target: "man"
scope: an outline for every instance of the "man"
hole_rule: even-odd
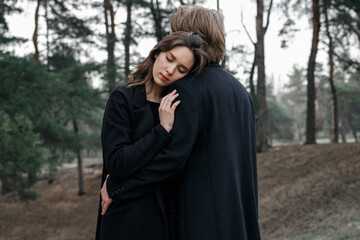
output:
[[[225,47],[224,27],[220,14],[216,11],[199,7],[191,7],[183,6],[170,16],[171,31],[185,31],[198,33],[208,44],[208,52],[211,58],[211,62],[201,75],[194,77],[189,76],[174,83],[169,90],[176,89],[180,94],[181,103],[177,109],[174,127],[171,133],[172,139],[164,149],[139,172],[133,176],[119,183],[114,181],[109,177],[102,190],[103,201],[104,205],[104,213],[112,199],[119,203],[142,196],[160,188],[167,181],[179,173],[178,199],[178,209],[172,209],[178,220],[178,232],[177,237],[181,240],[255,240],[260,239],[258,220],[257,176],[255,128],[255,121],[253,103],[251,97],[239,81],[220,67],[219,62],[224,57]]]

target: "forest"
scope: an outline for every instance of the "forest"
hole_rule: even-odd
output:
[[[68,163],[77,162],[78,195],[85,195],[83,175],[84,160],[93,157],[101,158],[100,136],[103,113],[109,93],[117,86],[126,83],[127,77],[146,53],[142,53],[138,43],[150,39],[155,43],[170,33],[168,15],[181,5],[209,6],[222,12],[223,0],[182,0],[176,1],[157,0],[0,0],[0,171],[1,193],[25,201],[36,199],[37,195],[30,187],[42,179],[53,183],[58,167]],[[328,0],[258,0],[248,2],[255,10],[252,14],[255,20],[253,26],[244,24],[243,18],[237,24],[241,32],[239,36],[252,44],[246,46],[241,44],[227,48],[225,57],[221,62],[222,67],[236,76],[252,96],[255,104],[257,124],[257,151],[264,154],[276,146],[293,145],[311,145],[327,143],[359,142],[360,119],[360,1]],[[267,73],[265,54],[268,47],[266,34],[274,14],[282,25],[276,39],[283,49],[291,49],[293,40],[299,30],[298,22],[301,17],[307,19],[307,28],[312,30],[308,49],[302,49],[308,56],[307,64],[303,66],[295,64],[288,72],[284,85],[276,90],[273,85],[277,80]],[[9,20],[11,16],[20,16],[27,12],[33,21],[32,38],[25,38],[14,35]],[[18,53],[27,43],[32,45],[31,53],[25,55]],[[326,56],[325,62],[318,61],[317,57],[320,53]],[[105,58],[100,61],[95,53],[101,53]],[[35,7],[31,13],[27,9],[30,5]],[[250,29],[254,30],[255,35],[250,34]]]

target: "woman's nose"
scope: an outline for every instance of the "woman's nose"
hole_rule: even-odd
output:
[[[168,73],[169,74],[173,74],[176,68],[176,66],[174,65],[169,65],[166,70]]]

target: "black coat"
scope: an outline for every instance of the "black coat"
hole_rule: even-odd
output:
[[[135,173],[153,158],[164,146],[171,138],[170,134],[159,124],[154,127],[153,116],[151,109],[146,100],[145,90],[144,86],[132,87],[121,86],[114,90],[111,94],[107,103],[104,115],[101,138],[103,149],[103,163],[102,186],[108,173],[114,183],[122,181]],[[163,199],[160,191],[154,191],[136,198],[125,201],[120,204],[113,202],[104,216],[101,216],[101,209],[99,205],[99,211],[96,236],[97,240],[121,239],[122,240],[142,240],[155,239],[164,240],[168,239],[168,228],[167,226]]]
[[[180,94],[181,103],[177,109],[171,141],[139,172],[132,177],[117,184],[109,178],[107,186],[110,197],[118,202],[127,201],[145,194],[158,188],[160,183],[181,172],[178,213],[179,225],[179,240],[255,240],[260,239],[258,220],[257,164],[256,157],[255,118],[253,103],[249,94],[237,79],[222,69],[219,64],[213,63],[204,70],[203,74],[195,78],[189,76],[174,83],[169,90],[176,88]]]

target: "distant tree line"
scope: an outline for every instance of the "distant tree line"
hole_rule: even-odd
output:
[[[140,55],[136,46],[143,39],[151,38],[158,41],[169,33],[168,15],[180,5],[202,5],[207,1],[129,0],[30,0],[34,7],[34,26],[32,39],[23,39],[12,36],[6,17],[26,11],[25,1],[3,0],[0,4],[0,172],[1,190],[3,194],[15,193],[21,200],[35,198],[35,194],[28,190],[37,180],[41,173],[51,184],[56,167],[76,159],[78,165],[79,195],[85,194],[82,172],[83,157],[81,150],[100,147],[99,136],[103,111],[108,95],[117,85],[125,83]],[[343,143],[350,134],[357,142],[360,123],[360,64],[357,57],[352,54],[352,48],[360,49],[360,1],[322,0],[303,1],[297,0],[256,0],[256,26],[246,26],[242,21],[237,24],[243,28],[253,44],[253,51],[246,52],[245,47],[240,45],[227,50],[226,55],[221,63],[222,67],[233,73],[245,68],[248,79],[242,79],[254,99],[257,118],[257,150],[264,153],[275,141],[287,142],[292,141],[310,144],[316,143],[316,135],[329,138],[333,142],[339,142],[339,134]],[[265,35],[269,25],[271,13],[274,9],[282,10],[284,25],[280,32],[279,45],[290,47],[289,41],[296,31],[296,16],[307,16],[314,32],[307,67],[295,66],[288,76],[288,82],[281,92],[274,94],[272,78],[266,75],[265,56],[266,41]],[[13,50],[29,41],[33,43],[34,53],[21,57],[16,55]],[[326,47],[328,55],[328,67],[321,66],[316,60],[319,44]],[[106,59],[100,62],[92,56],[92,50],[106,52]],[[256,29],[256,40],[247,32],[250,27]],[[238,68],[231,68],[229,63],[238,61],[242,65]],[[94,80],[103,83],[97,88],[92,87]],[[215,7],[222,11],[222,2],[218,0]],[[252,58],[252,62],[243,61],[248,55]]]

